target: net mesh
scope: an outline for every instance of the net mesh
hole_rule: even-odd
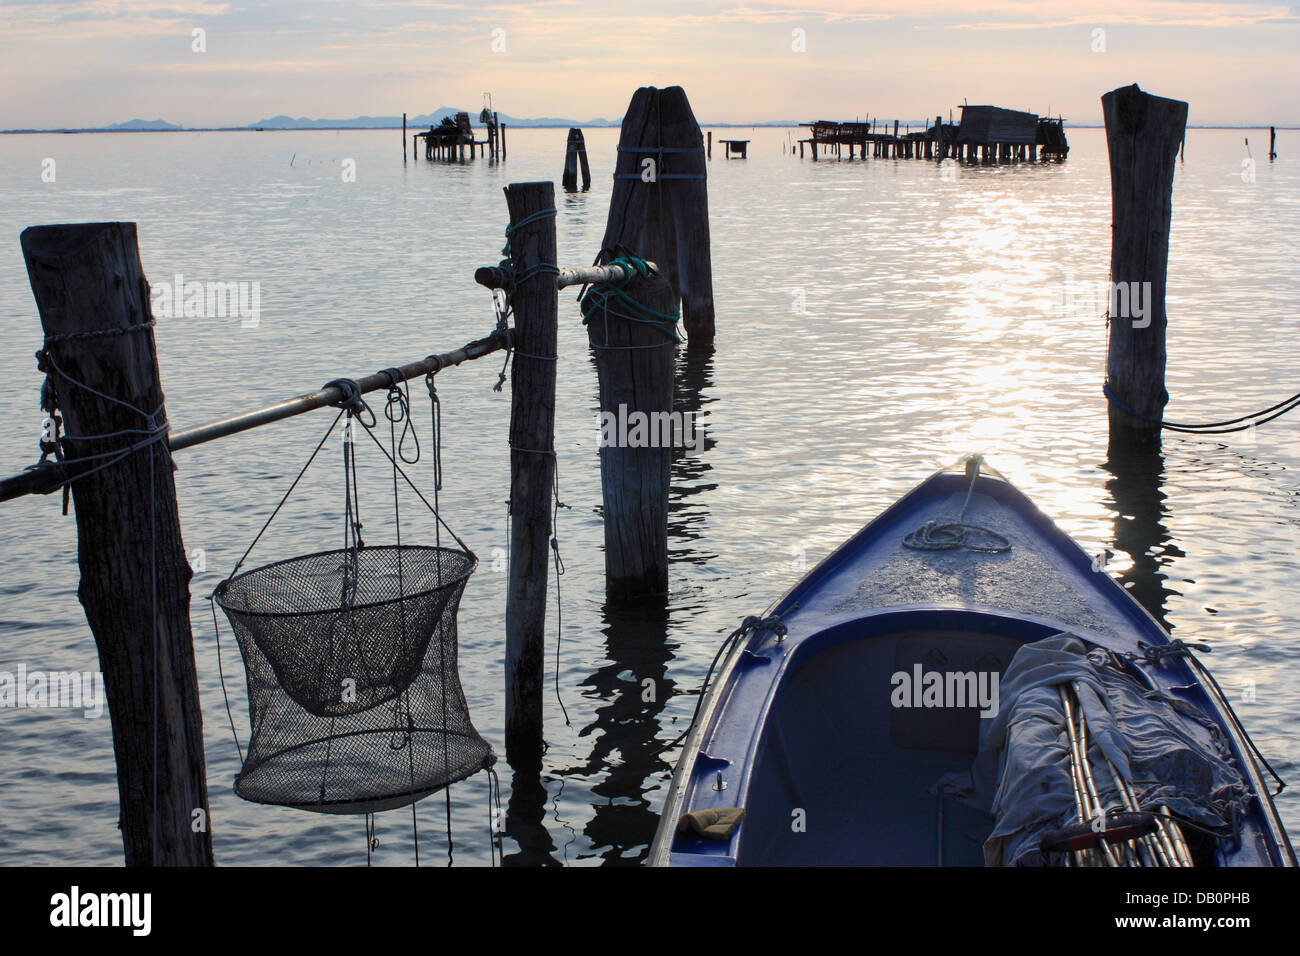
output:
[[[373,812],[412,802],[492,764],[492,750],[473,727],[458,676],[456,616],[461,595],[476,560],[466,551],[440,547],[378,546],[322,552],[272,564],[237,575],[218,587],[215,598],[228,617],[238,639],[247,674],[251,735],[244,764],[234,786],[237,794],[248,800],[334,813]]]

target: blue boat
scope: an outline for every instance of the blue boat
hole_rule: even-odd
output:
[[[706,681],[670,787],[649,863],[662,866],[829,865],[1296,866],[1296,858],[1272,800],[1269,768],[1193,648],[1170,634],[1009,482],[974,458],[927,479],[825,559],[761,617],[749,618],[721,647]]]

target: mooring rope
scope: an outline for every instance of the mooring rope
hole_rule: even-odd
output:
[[[600,263],[604,265],[616,265],[622,267],[623,275],[622,279],[609,279],[591,285],[580,300],[583,325],[587,324],[598,309],[605,320],[606,344],[596,348],[615,349],[633,349],[675,344],[683,341],[677,329],[680,313],[677,309],[671,314],[660,312],[645,305],[627,293],[622,287],[634,278],[645,278],[651,275],[647,261],[630,253]],[[611,346],[608,342],[608,320],[610,316],[635,323],[648,325],[664,334],[669,341],[648,346]]]
[[[701,683],[691,719],[686,728],[678,737],[659,749],[658,755],[676,746],[687,737],[698,719],[704,698],[717,664],[727,651],[743,638],[752,633],[770,632],[781,642],[789,631],[784,619],[799,609],[800,603],[795,603],[779,614],[775,614],[765,618],[754,615],[746,616],[739,626],[726,637],[717,650]]]
[[[60,465],[69,466],[96,461],[103,463],[66,479],[61,484],[66,489],[70,484],[117,464],[133,454],[165,441],[170,429],[170,423],[157,421],[166,406],[162,403],[151,413],[126,401],[104,393],[73,377],[62,369],[52,354],[43,349],[35,353],[38,369],[47,375],[42,390],[42,407],[55,423],[55,434],[51,442],[42,441],[42,459],[27,469],[54,467],[47,459],[52,452]],[[58,435],[59,424],[57,390],[49,379],[52,372],[70,384],[103,400],[124,408],[144,418],[149,427],[140,429],[128,428],[96,435]],[[147,437],[124,447],[104,452],[80,455],[75,458],[67,457],[62,446],[63,440],[94,441],[138,433]],[[119,329],[90,333],[70,333],[46,337],[46,343],[67,339],[122,334],[151,326],[151,323]]]
[[[905,536],[902,543],[909,549],[923,551],[934,551],[962,549],[982,553],[996,554],[1011,551],[1011,542],[1004,535],[981,526],[967,523],[963,520],[972,498],[973,490],[979,474],[978,462],[970,475],[970,480],[962,508],[955,522],[941,523],[936,519],[929,520],[919,528]],[[990,546],[974,543],[978,534],[998,542]]]
[[[1176,432],[1192,434],[1225,434],[1248,431],[1258,425],[1270,422],[1300,407],[1300,392],[1260,411],[1224,421],[1194,424],[1174,422],[1150,417],[1136,411],[1121,401],[1112,390],[1109,383],[1105,383],[1102,390],[1110,402],[1134,417],[1153,424],[1157,424],[1163,429]]]

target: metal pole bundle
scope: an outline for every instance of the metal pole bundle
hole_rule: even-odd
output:
[[[1101,832],[1094,848],[1071,851],[1070,858],[1075,865],[1098,866],[1192,867],[1193,862],[1190,850],[1181,830],[1165,805],[1151,812],[1155,825],[1151,832],[1137,834],[1125,839],[1110,841]],[[1095,778],[1089,756],[1090,744],[1088,727],[1084,716],[1077,682],[1057,687],[1065,722],[1068,745],[1068,759],[1075,800],[1077,821],[1081,824],[1091,824],[1109,812]],[[1109,758],[1101,754],[1122,811],[1136,815],[1142,811],[1132,787],[1120,774]]]

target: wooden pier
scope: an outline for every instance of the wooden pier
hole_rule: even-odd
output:
[[[813,160],[825,157],[842,158],[847,146],[849,159],[884,158],[952,159],[970,162],[1012,162],[1065,157],[1069,148],[1064,132],[1063,118],[1044,118],[1035,114],[988,106],[963,106],[960,124],[944,123],[940,114],[925,130],[912,131],[898,120],[892,121],[892,128],[878,120],[845,122],[823,120],[802,124],[810,130],[810,136],[798,141],[800,158],[804,157],[807,146]]]
[[[747,159],[747,148],[750,140],[742,140],[720,139],[719,143],[725,147],[724,152],[725,158],[731,158],[733,154],[742,159]]]
[[[499,122],[497,113],[485,109],[480,115],[480,119],[486,126],[487,135],[485,139],[477,140],[467,112],[458,112],[454,118],[446,117],[439,126],[431,126],[427,132],[413,134],[413,154],[419,156],[422,139],[424,158],[430,160],[464,161],[468,150],[468,158],[474,159],[476,147],[480,156],[488,155],[492,158],[505,158],[504,125]]]

